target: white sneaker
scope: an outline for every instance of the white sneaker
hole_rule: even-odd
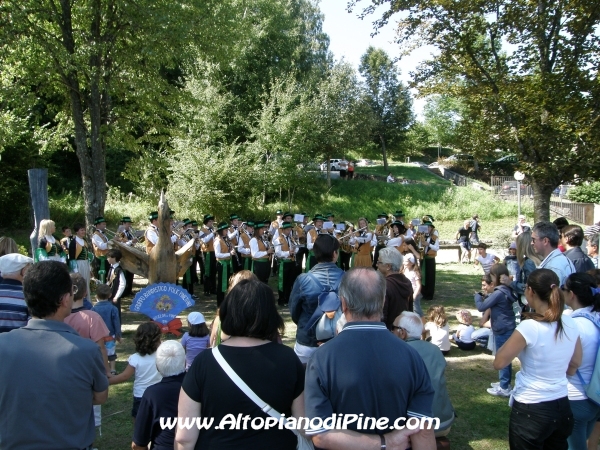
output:
[[[500,382],[493,382],[495,383],[490,383],[491,387],[494,388],[499,388],[500,386]]]
[[[498,386],[499,387],[493,388],[488,388],[487,391],[490,395],[505,397],[509,397],[512,391],[510,387],[506,389],[503,389]]]

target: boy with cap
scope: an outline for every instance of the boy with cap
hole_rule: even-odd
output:
[[[2,276],[0,283],[0,333],[9,331],[13,329],[20,328],[27,325],[29,315],[23,292],[23,281],[25,273],[33,263],[33,259],[17,253],[10,253],[0,257],[0,272]]]

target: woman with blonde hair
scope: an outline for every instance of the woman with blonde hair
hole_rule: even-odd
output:
[[[217,314],[211,325],[210,348],[218,345],[229,337],[221,331],[221,322],[219,316],[219,309],[217,309]],[[241,270],[230,277],[228,289],[226,293],[227,295],[241,280],[259,280],[256,276],[252,271],[248,270]]]
[[[498,370],[510,363],[516,356],[520,360],[521,370],[516,374],[515,387],[511,394],[512,408],[509,423],[509,444],[511,449],[568,448],[567,439],[572,432],[574,421],[568,398],[568,388],[567,375],[574,375],[582,360],[582,349],[577,326],[570,316],[563,314],[564,300],[558,276],[550,269],[537,269],[529,275],[525,291],[525,295],[529,304],[536,313],[525,313],[530,320],[523,320],[503,346],[498,350],[494,362],[494,368]]]
[[[372,258],[372,247],[373,233],[368,230],[368,221],[362,216],[358,221],[358,229],[350,239],[348,243],[352,246],[358,245],[358,250],[353,256],[353,260],[352,267],[371,267],[373,263]]]
[[[522,307],[527,305],[524,293],[528,277],[537,267],[541,261],[535,253],[531,242],[532,240],[531,231],[525,231],[518,235],[516,240],[518,269],[517,273],[514,279],[510,282],[504,277],[499,281],[510,286],[518,297]]]
[[[52,260],[61,261],[66,263],[66,258],[59,241],[52,235],[56,231],[55,222],[49,219],[44,219],[40,222],[40,226],[38,234],[38,248],[35,253],[36,261],[47,260],[47,259]]]

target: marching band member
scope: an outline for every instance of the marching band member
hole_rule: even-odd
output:
[[[128,246],[133,246],[139,241],[133,233],[131,227],[132,219],[128,216],[122,216],[120,230],[125,236],[125,240],[123,243]],[[123,270],[126,282],[124,291],[121,296],[129,296],[132,292],[134,274],[135,273]]]
[[[281,226],[279,235],[276,241],[274,241],[275,249],[275,253],[280,262],[278,281],[278,306],[284,306],[288,304],[290,294],[295,280],[298,274],[295,266],[295,248],[291,238],[291,234],[293,227],[293,223],[284,221]]]
[[[150,254],[152,250],[156,245],[159,239],[158,232],[158,211],[152,211],[148,217],[150,224],[146,230],[145,235],[146,253]],[[171,238],[171,243],[175,244],[177,237],[172,235]]]
[[[391,224],[390,229],[391,236],[390,237],[386,244],[386,247],[394,247],[402,254],[404,253],[406,246],[404,242],[404,235],[406,231],[405,227],[401,221],[396,221]]]
[[[240,234],[240,230],[239,223],[240,217],[236,214],[229,215],[230,225],[228,228],[227,235],[232,244],[236,250],[237,258],[233,258],[232,263],[234,274],[242,270],[241,264],[238,264],[238,261],[242,262],[241,261],[239,253],[237,253],[237,248],[239,244]]]
[[[177,246],[181,248],[186,245],[189,240],[193,238],[192,220],[186,217],[183,221],[182,231],[180,236],[177,241]],[[192,264],[187,268],[182,278],[182,287],[188,291],[192,298],[197,299],[197,298],[194,294],[194,285],[193,272],[195,271],[194,260]]]
[[[216,289],[217,295],[217,307],[219,307],[224,299],[228,286],[229,277],[233,274],[232,260],[237,256],[235,247],[233,245],[228,236],[229,225],[225,222],[221,222],[217,228],[217,235],[214,241],[214,253],[217,263],[216,269],[217,279],[217,285]]]
[[[35,261],[48,260],[52,260],[61,261],[66,263],[66,258],[60,243],[52,234],[56,231],[55,222],[49,219],[45,219],[40,221],[40,226],[38,234],[38,248],[35,253]]]
[[[63,226],[62,229],[63,238],[59,241],[62,247],[64,253],[68,256],[69,249],[70,243],[73,238],[72,232],[70,227],[68,226]]]
[[[308,252],[307,262],[305,266],[305,272],[307,272],[317,263],[314,254],[313,249],[314,243],[317,237],[322,231],[324,218],[321,214],[316,214],[313,218],[313,222],[314,228],[308,230],[307,235],[307,246]]]
[[[205,269],[204,290],[204,294],[208,296],[209,295],[216,294],[216,262],[214,250],[214,239],[215,235],[213,226],[214,222],[214,216],[208,214],[204,216],[203,222],[203,226],[201,230],[203,236],[201,239],[203,246],[203,252],[205,256]]]
[[[403,209],[399,209],[395,211],[393,215],[394,217],[394,221],[399,222],[400,222],[405,226],[406,226],[404,222],[405,215],[402,210]]]
[[[88,244],[86,240],[86,229],[84,224],[76,223],[73,228],[75,235],[74,239],[71,240],[69,248],[69,265],[72,272],[80,273],[85,280],[86,281],[88,297],[90,296],[90,285],[91,275],[90,260],[92,257],[88,248]]]
[[[270,257],[274,252],[269,243],[266,235],[268,232],[268,224],[260,222],[255,224],[256,235],[250,240],[250,245],[253,264],[252,271],[258,278],[261,281],[268,284],[268,282],[270,271]]]
[[[241,260],[242,264],[241,265],[243,270],[248,270],[252,271],[252,252],[250,249],[250,241],[254,232],[254,222],[250,221],[246,222],[245,228],[240,234],[240,238],[238,242],[238,252],[242,258]]]
[[[368,223],[365,217],[358,220],[358,229],[353,237],[350,238],[349,243],[351,245],[358,245],[357,253],[355,254],[352,266],[355,267],[370,267],[372,264],[372,259],[371,252],[372,242],[375,235],[368,230]]]
[[[340,248],[339,252],[338,265],[342,270],[347,271],[350,269],[350,264],[353,252],[351,247],[349,243],[350,234],[352,234],[351,227],[347,225],[341,234],[343,235],[337,238],[340,242]],[[344,223],[343,221],[339,223]]]
[[[422,272],[422,291],[423,299],[428,300],[432,300],[434,295],[435,288],[436,268],[436,262],[435,258],[439,249],[440,244],[437,231],[431,221],[424,221],[423,224],[428,226],[428,233],[424,236],[420,236],[424,250],[424,258],[421,266]]]
[[[286,212],[281,215],[281,221],[278,227],[275,232],[272,236],[271,242],[275,245],[280,235],[280,231],[283,224],[288,223],[292,223],[293,218],[293,214],[290,212]],[[276,254],[272,259],[272,272],[275,277],[279,272],[279,260]]]
[[[238,245],[237,249],[242,259],[241,260],[242,264],[241,265],[242,270],[252,270],[252,258],[250,244],[254,231],[254,225],[255,225],[253,221],[249,221],[245,223],[245,228],[239,234],[240,238],[238,241]]]
[[[373,268],[377,271],[377,265],[378,257],[380,249],[385,247],[383,240],[388,234],[388,230],[387,223],[388,213],[382,212],[377,215],[377,220],[380,221],[385,219],[386,223],[385,225],[380,225],[378,222],[375,228],[373,245],[375,248],[373,262]]]
[[[300,274],[302,271],[303,262],[304,258],[308,253],[306,246],[307,239],[306,236],[305,228],[308,222],[308,218],[307,213],[303,212],[299,214],[303,216],[302,224],[298,223],[293,230],[292,233],[299,246],[295,257],[297,274]]]
[[[107,224],[105,220],[101,215],[94,220],[94,223],[96,229],[92,236],[92,245],[93,247],[97,270],[97,277],[103,284],[106,282],[107,266],[106,255],[108,251],[108,238],[104,233]]]
[[[329,212],[327,213],[326,213],[322,216],[326,219],[324,220],[328,222],[334,223],[335,216],[333,213]],[[323,230],[323,232],[326,232],[332,235],[334,235],[335,229],[335,227],[331,227],[333,228],[328,228]]]
[[[269,227],[268,233],[274,238],[276,233],[280,227],[283,221],[283,211],[281,210],[277,210],[276,213],[276,220],[272,221]]]
[[[192,233],[195,238],[197,243],[192,265],[192,282],[195,284],[203,284],[204,280],[204,260],[200,243],[199,245],[200,240],[198,239],[199,233],[198,223],[196,220],[192,220],[191,224],[192,226]],[[197,266],[201,267],[200,268],[200,277],[198,277]]]

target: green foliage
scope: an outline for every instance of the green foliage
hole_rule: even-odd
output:
[[[459,99],[446,95],[433,95],[428,98],[423,112],[425,118],[424,127],[428,132],[431,139],[430,143],[436,143],[443,146],[456,146],[459,139],[457,129],[461,120],[462,109],[462,105]]]
[[[409,0],[404,2],[372,0],[363,11],[363,15],[375,12],[375,5],[385,4],[389,6],[375,27],[383,26],[393,17],[398,19],[398,40],[406,52],[424,43],[434,46],[439,50],[433,58],[422,65],[415,76],[414,82],[424,94],[438,93],[461,99],[464,107],[459,132],[462,150],[483,156],[499,148],[517,154],[521,169],[532,183],[536,208],[536,220],[549,220],[549,195],[557,185],[574,179],[575,175],[585,178],[597,176],[600,166],[598,147],[600,136],[597,118],[600,113],[600,89],[596,69],[600,61],[599,43],[595,31],[600,23],[597,2],[583,2],[572,0],[539,4],[521,0],[501,0],[497,2],[440,2],[436,0]],[[354,0],[350,8],[361,1]]]
[[[407,132],[414,119],[412,111],[412,101],[409,92],[398,79],[398,74],[393,62],[385,51],[370,46],[362,57],[359,70],[365,81],[364,98],[370,109],[373,120],[371,135],[372,140],[381,150],[384,166],[387,170],[387,145],[391,150],[398,149],[400,144],[405,140]]]
[[[596,181],[590,183],[578,185],[570,189],[567,194],[568,199],[576,202],[589,203],[600,203],[600,182]]]

